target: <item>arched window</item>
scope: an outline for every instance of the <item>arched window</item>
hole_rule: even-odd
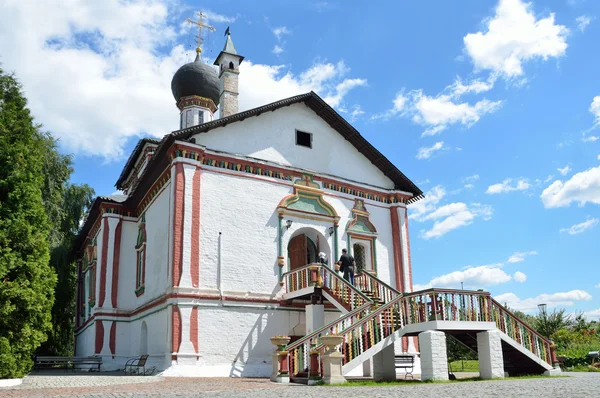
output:
[[[355,243],[353,246],[354,260],[355,258],[356,273],[360,273],[364,270],[366,266],[366,262],[365,249],[361,244]]]
[[[143,355],[148,354],[148,350],[147,346],[148,342],[148,334],[147,325],[145,321],[142,321],[141,331],[140,342],[140,350],[139,355]]]
[[[145,282],[146,248],[146,241],[145,218],[145,212],[142,216],[141,222],[138,228],[138,235],[136,243],[136,286],[135,293],[137,297],[143,294],[145,289]]]
[[[233,69],[232,70],[236,68],[234,68],[234,64],[235,63],[231,62],[229,64],[229,69]]]

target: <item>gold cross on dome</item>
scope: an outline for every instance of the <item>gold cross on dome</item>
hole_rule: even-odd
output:
[[[205,16],[202,11],[198,11],[199,21],[195,21],[190,18],[185,19],[188,23],[196,25],[198,28],[198,35],[196,36],[197,46],[196,51],[199,56],[202,51],[201,47],[203,43],[202,34],[202,28],[205,28],[213,33],[216,29],[212,26],[203,23]]]

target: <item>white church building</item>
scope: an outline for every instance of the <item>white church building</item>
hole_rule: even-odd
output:
[[[408,297],[413,290],[407,205],[424,197],[421,190],[313,91],[238,113],[238,69],[244,58],[237,53],[228,31],[225,47],[215,60],[216,68],[201,61],[200,50],[195,61],[182,66],[172,78],[172,91],[180,114],[179,129],[159,140],[142,138],[131,154],[115,186],[125,194],[96,198],[78,237],[79,273],[75,339],[77,356],[101,355],[104,370],[123,369],[127,358],[149,354],[149,363],[164,375],[270,377],[275,366],[293,375],[308,369],[308,342],[328,334],[355,333],[344,347],[344,374],[373,374],[384,360],[393,369],[394,352],[415,356],[415,373],[419,373],[418,341],[441,345],[444,333],[457,333],[457,321],[471,321],[480,353],[484,345],[496,348],[509,337],[515,345],[526,346],[502,321],[510,316],[495,307],[489,294],[465,296],[473,306],[460,302],[447,290]],[[332,264],[338,260],[344,247],[352,254],[361,273],[353,288],[337,275]],[[543,368],[551,354],[545,342],[533,335],[531,350]],[[289,349],[278,365],[271,337],[286,335]],[[318,266],[320,252],[325,254],[329,264]]]

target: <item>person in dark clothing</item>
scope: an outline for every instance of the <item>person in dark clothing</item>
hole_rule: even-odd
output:
[[[355,261],[353,257],[347,253],[347,249],[342,249],[342,254],[338,262],[340,266],[340,271],[343,271],[343,276],[350,284],[354,285],[354,261]]]

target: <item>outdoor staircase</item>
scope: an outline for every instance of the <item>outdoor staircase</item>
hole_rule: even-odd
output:
[[[330,268],[320,264],[311,264],[282,275],[286,286],[285,300],[302,299],[320,291],[325,298],[344,313],[340,318],[287,345],[289,370],[292,381],[302,382],[307,379],[310,364],[309,355],[310,350],[324,351],[324,347],[319,338],[328,335],[342,335],[343,374],[346,374],[403,336],[416,336],[423,331],[438,330],[451,334],[468,347],[477,351],[477,332],[499,329],[501,335],[505,369],[510,375],[527,374],[538,374],[552,369],[551,342],[543,337],[492,298],[489,292],[441,289],[432,289],[403,294],[369,273],[365,272],[355,277],[355,286],[351,285]]]

